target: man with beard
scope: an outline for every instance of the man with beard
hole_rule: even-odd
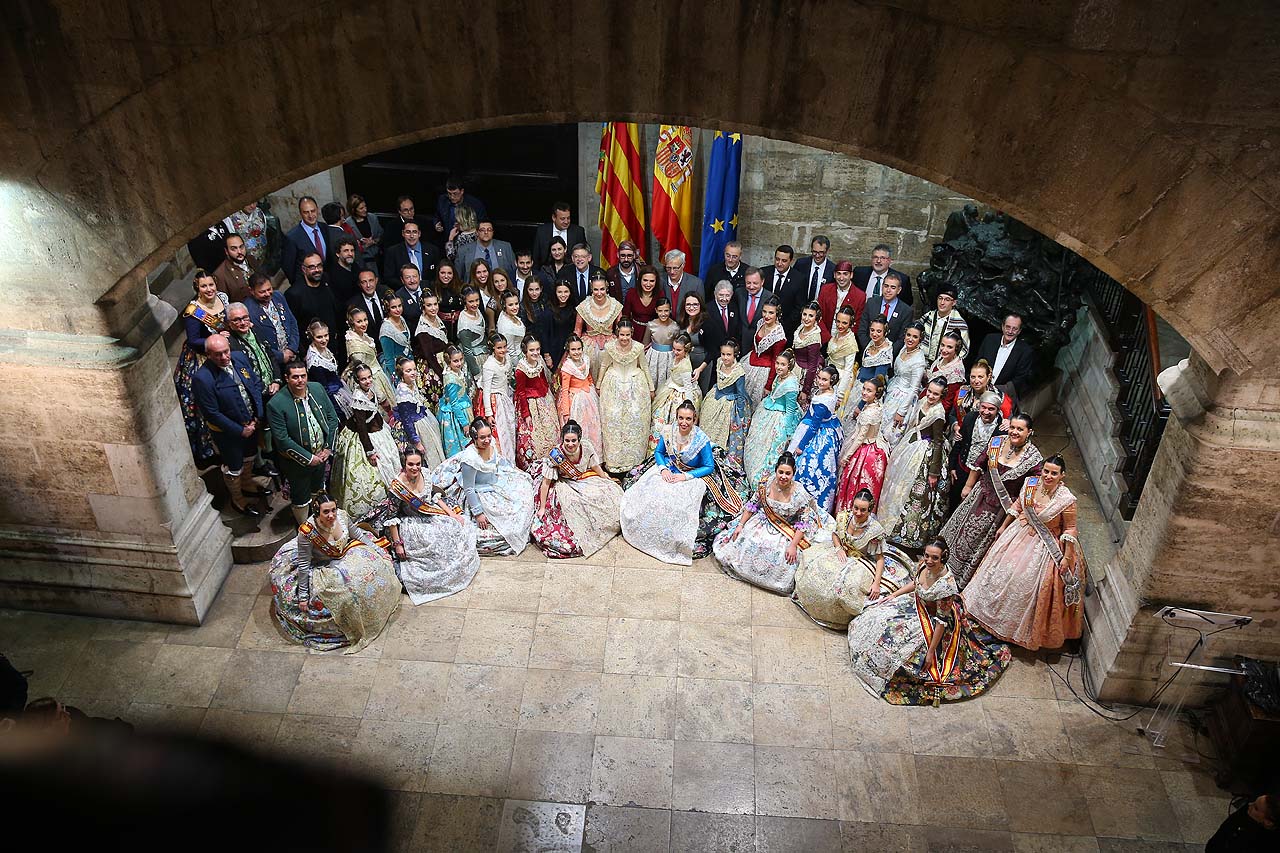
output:
[[[256,327],[269,337],[275,351],[280,353],[282,364],[291,361],[300,353],[300,330],[287,301],[281,294],[275,292],[271,279],[263,273],[256,273],[249,280],[251,299],[244,302],[251,320]]]
[[[516,270],[514,278],[516,287],[522,298],[528,281],[536,279],[542,283],[544,294],[552,285],[551,277],[542,272],[534,270],[534,264],[531,250],[522,249],[517,251],[515,256]]]
[[[326,325],[330,332],[329,348],[334,354],[340,369],[345,366],[346,360],[344,332],[345,328],[345,315],[332,290],[325,281],[324,261],[318,253],[312,252],[303,257],[300,265],[303,278],[302,286],[293,286],[288,290],[286,298],[300,328],[305,331],[314,320],[318,320]]]
[[[629,240],[624,240],[618,247],[617,256],[619,261],[607,270],[605,274],[610,284],[610,294],[620,302],[624,302],[626,294],[638,285],[638,252],[635,244]]]
[[[241,302],[250,299],[249,280],[252,275],[261,271],[247,256],[245,241],[236,232],[227,236],[224,245],[225,258],[212,273],[219,290],[227,294],[231,302]]]
[[[344,236],[337,241],[334,256],[327,267],[328,282],[340,304],[344,304],[352,298],[358,290],[357,281],[358,275],[362,268],[357,258],[357,242],[355,238]]]

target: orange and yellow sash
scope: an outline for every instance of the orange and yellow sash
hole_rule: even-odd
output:
[[[951,681],[959,660],[959,650],[961,635],[961,624],[962,614],[953,600],[952,605],[956,623],[941,654],[935,651],[934,663],[927,669],[930,679],[928,683],[940,688]],[[918,616],[924,636],[926,653],[933,640],[934,632],[946,629],[935,625],[927,609],[917,593],[914,597]],[[935,698],[935,704],[939,703],[940,693]]]
[[[299,528],[299,532],[306,536],[312,544],[314,549],[322,553],[330,559],[339,559],[355,548],[365,544],[357,538],[351,536],[345,544],[339,545],[327,539],[320,531],[317,526],[305,521]]]
[[[415,494],[403,483],[398,479],[394,479],[388,488],[392,495],[408,504],[416,512],[423,515],[447,515],[450,514],[433,503]],[[450,507],[455,514],[460,513],[460,507]]]
[[[769,521],[789,539],[795,538],[795,527],[781,517],[770,505],[767,498],[767,485],[763,481],[758,488],[757,501],[761,510]],[[812,544],[806,537],[802,536],[796,546],[801,550],[807,550]]]

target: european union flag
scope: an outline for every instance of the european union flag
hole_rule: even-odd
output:
[[[705,280],[711,266],[723,261],[724,244],[737,239],[738,223],[738,208],[742,145],[742,135],[736,132],[730,133],[716,131],[712,145],[706,190],[700,253],[699,277]]]

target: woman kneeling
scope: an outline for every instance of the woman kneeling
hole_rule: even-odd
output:
[[[542,550],[551,558],[590,556],[610,541],[620,531],[619,518],[623,490],[604,473],[598,451],[593,444],[582,437],[582,426],[570,419],[561,430],[561,440],[533,471],[541,480],[531,535]]]
[[[348,653],[356,653],[377,637],[399,605],[401,585],[394,572],[390,557],[369,532],[354,525],[348,515],[327,495],[321,494],[314,503],[314,514],[299,526],[297,538],[285,544],[273,559],[270,575],[275,616],[287,634],[296,641],[320,651],[348,647]]]

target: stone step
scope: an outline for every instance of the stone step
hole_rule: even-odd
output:
[[[255,519],[242,515],[231,508],[228,494],[218,467],[213,466],[202,471],[200,475],[213,499],[213,505],[219,511],[222,523],[233,531],[232,548],[233,561],[238,564],[256,563],[270,560],[280,548],[298,532],[288,501],[281,496],[278,482],[272,482],[273,494],[266,500],[259,498],[257,506],[265,511],[263,516]],[[267,478],[258,476],[257,481],[260,485],[268,482]]]

